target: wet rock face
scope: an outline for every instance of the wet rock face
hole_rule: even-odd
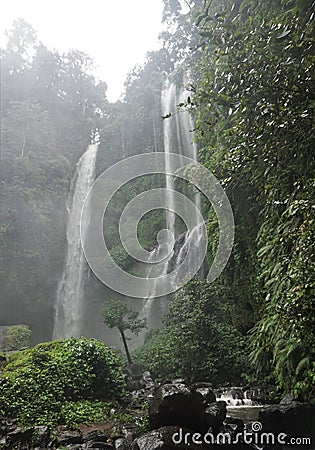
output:
[[[208,404],[216,401],[216,396],[214,391],[213,391],[211,383],[203,382],[199,382],[201,383],[195,383],[195,384],[191,386],[191,389],[198,392],[202,395],[204,403]]]
[[[310,437],[314,447],[315,441],[315,407],[307,403],[295,401],[287,397],[284,401],[277,405],[265,406],[259,414],[259,421],[263,426],[262,430],[265,432],[281,433],[285,433],[289,436],[294,437]]]
[[[164,426],[175,425],[180,425],[184,427],[191,428],[197,431],[205,432],[207,429],[203,419],[203,397],[199,392],[191,390],[183,384],[177,383],[165,384],[159,387],[155,393],[149,409],[149,423],[151,429],[156,429]]]
[[[226,404],[224,401],[219,401],[217,402],[211,403],[205,410],[204,415],[204,419],[209,429],[210,426],[216,434],[217,431],[218,432],[224,421],[225,420],[227,411]]]

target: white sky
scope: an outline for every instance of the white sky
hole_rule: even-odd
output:
[[[159,49],[158,35],[162,28],[161,20],[163,4],[162,0],[46,0],[2,0],[1,5],[0,28],[0,46],[4,47],[5,43],[4,31],[10,28],[14,19],[21,17],[31,24],[38,33],[39,40],[50,49],[54,48],[62,52],[71,49],[75,49],[83,51],[92,57],[97,67],[97,77],[106,82],[108,86],[107,96],[110,101],[115,101],[123,91],[123,84],[129,71],[138,63],[144,63],[147,51]]]

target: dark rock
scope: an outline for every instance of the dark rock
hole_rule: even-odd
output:
[[[131,445],[129,441],[123,438],[120,438],[115,440],[114,445],[115,450],[131,450]]]
[[[82,435],[80,432],[74,431],[68,431],[58,435],[56,438],[56,443],[61,446],[64,445],[77,444],[81,444],[82,442]]]
[[[146,388],[143,388],[139,390],[133,390],[131,394],[131,398],[134,400],[143,399],[148,399],[153,397],[154,388],[150,389],[150,390]]]
[[[213,429],[214,433],[217,433],[222,425],[226,417],[227,410],[226,407],[226,403],[223,401],[219,401],[217,402],[211,403],[206,409],[204,413],[204,419],[207,425]]]
[[[243,420],[237,418],[227,417],[224,421],[225,424],[230,425],[233,430],[237,433],[241,432],[244,430],[245,426]]]
[[[46,448],[47,445],[49,441],[50,434],[50,430],[48,426],[37,426],[35,427],[34,428],[34,432],[33,441],[34,445],[39,447],[42,448]]]
[[[310,437],[314,446],[315,442],[315,407],[307,403],[303,403],[295,401],[291,401],[291,403],[287,397],[287,400],[281,404],[276,405],[266,406],[259,412],[259,422],[261,422],[263,432],[272,432],[276,434],[281,433],[285,433],[290,437]]]
[[[149,371],[144,371],[143,366],[136,364],[129,364],[124,367],[126,387],[127,391],[131,392],[140,390],[145,389],[150,389],[150,390],[154,389],[155,385],[152,379],[151,375]]]
[[[279,402],[278,398],[278,394],[273,386],[269,386],[267,385],[265,386],[260,388],[254,387],[248,388],[248,389],[244,391],[244,394],[245,398],[262,404],[272,404],[277,403]]]
[[[144,371],[144,367],[141,365],[131,363],[133,364],[127,364],[124,368],[124,372],[125,372],[127,376],[131,377],[133,379],[138,380],[142,379],[142,376]]]
[[[86,442],[84,445],[84,449],[97,449],[104,450],[102,449],[109,450],[114,450],[114,448],[111,444],[103,442],[99,442],[89,441],[91,442]]]
[[[74,445],[68,444],[66,448],[70,450],[85,450],[86,448],[84,444],[72,444]]]
[[[126,381],[126,390],[130,392],[140,390],[146,386],[142,380],[134,380],[127,378]]]
[[[101,442],[108,442],[108,438],[105,434],[98,430],[93,430],[89,432],[82,437],[82,442],[94,441]]]
[[[186,384],[186,381],[182,378],[177,378],[179,379],[175,379],[171,380],[171,383],[174,384]],[[168,383],[164,383],[162,384],[166,384]]]
[[[203,400],[202,395],[198,392],[191,391],[188,387],[183,384],[166,384],[159,387],[155,393],[149,408],[149,420],[150,428],[154,429],[169,425],[177,425],[190,428],[197,431],[204,432],[207,430],[207,426],[203,421]]]
[[[207,447],[201,444],[194,444],[192,438],[193,434],[202,443],[202,438],[200,434],[189,429],[177,426],[165,426],[150,432],[136,439],[132,444],[132,450],[170,450],[174,449],[179,450],[185,450],[188,448],[192,450],[203,450]],[[185,437],[188,432],[189,436],[185,443]],[[175,443],[173,440],[174,437]]]
[[[12,431],[10,431],[7,435],[7,440],[10,444],[14,444],[18,442],[21,443],[25,443],[31,441],[33,436],[34,430],[34,428],[30,428],[25,430],[19,427],[17,427]]]
[[[280,403],[281,405],[284,404],[288,404],[293,402],[294,400],[293,396],[291,394],[287,394],[281,399]]]
[[[202,395],[204,402],[208,404],[211,403],[216,402],[216,397],[214,392],[210,386],[205,383],[197,383],[191,387],[191,389],[198,392]]]
[[[242,399],[240,400],[244,399],[244,394],[242,389],[240,388],[232,388],[231,390],[231,394],[233,399]]]

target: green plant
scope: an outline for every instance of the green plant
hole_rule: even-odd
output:
[[[193,279],[177,292],[168,313],[164,318],[164,329],[150,331],[142,347],[134,351],[133,355],[136,361],[147,367],[157,379],[183,377],[189,382],[209,379],[214,383],[235,382],[242,382],[242,375],[246,370],[249,374],[253,370],[248,360],[247,339],[229,321],[229,316],[225,310],[225,305],[221,303],[214,288],[204,281]]]
[[[7,417],[17,417],[22,424],[51,424],[93,420],[107,411],[106,401],[121,398],[124,393],[124,384],[120,358],[114,351],[109,349],[102,343],[94,339],[78,338],[72,338],[64,340],[41,344],[29,350],[18,352],[12,356],[2,375],[4,381],[0,387],[0,408]]]
[[[130,331],[133,333],[138,334],[142,329],[146,328],[146,319],[139,319],[139,312],[135,311],[131,309],[125,304],[120,300],[118,299],[107,302],[103,311],[103,318],[104,324],[111,328],[117,328],[121,336],[126,354],[128,363],[132,363],[132,362],[128,346],[127,344],[126,331]]]

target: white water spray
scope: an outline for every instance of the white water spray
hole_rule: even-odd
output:
[[[75,175],[71,183],[71,188],[67,206],[68,215],[67,230],[67,251],[65,265],[58,285],[55,306],[55,312],[53,334],[53,339],[59,339],[69,337],[79,337],[81,333],[83,309],[83,304],[84,288],[87,266],[81,244],[80,231],[80,226],[81,212],[88,192],[94,180],[95,164],[97,152],[98,144],[91,144],[78,161]],[[86,227],[89,224],[82,224]]]
[[[161,97],[162,114],[171,114],[171,117],[164,120],[163,127],[163,134],[165,158],[165,168],[168,173],[174,173],[174,168],[172,167],[170,154],[175,153],[181,156],[185,156],[197,161],[197,146],[193,141],[192,128],[193,130],[193,122],[189,111],[178,108],[179,103],[184,103],[189,95],[189,92],[182,88],[178,88],[175,83],[171,83],[167,80],[164,86]],[[146,275],[147,278],[163,277],[181,264],[187,252],[189,246],[192,246],[191,257],[195,257],[202,235],[202,228],[200,225],[197,213],[195,220],[195,228],[191,232],[187,232],[180,236],[177,234],[175,215],[172,211],[166,210],[166,227],[173,235],[177,241],[172,249],[168,249],[169,257],[164,261],[155,265],[152,264],[159,254],[159,248],[154,248],[148,261],[149,265]],[[157,309],[159,309],[165,312],[165,299],[160,299],[160,308],[154,308],[156,303],[155,297],[159,294],[156,289],[158,283],[153,283],[144,302],[143,308],[141,312],[141,316],[147,318],[149,325],[154,324],[154,317]],[[165,180],[166,187],[168,191],[166,195],[166,204],[171,210],[176,211],[175,193],[176,188],[173,175],[166,175]],[[200,210],[200,193],[196,190],[193,201],[198,210]]]

